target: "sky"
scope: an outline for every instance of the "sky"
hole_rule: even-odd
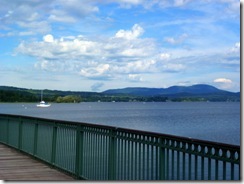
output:
[[[176,85],[181,86],[189,86],[197,84],[209,84],[221,89],[236,92],[240,91],[240,1],[236,0],[10,0],[0,0],[0,86],[11,86],[35,89],[67,90],[76,91],[89,91],[100,92],[109,89],[132,87],[164,88]]]

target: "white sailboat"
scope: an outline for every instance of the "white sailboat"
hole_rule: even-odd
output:
[[[37,103],[37,107],[48,107],[52,105],[47,103],[43,100],[43,91],[41,91],[41,101],[38,105]]]

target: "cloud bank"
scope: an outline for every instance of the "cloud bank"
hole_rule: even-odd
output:
[[[42,0],[0,0],[0,30],[1,70],[12,72],[14,67],[21,71],[24,78],[30,80],[36,77],[28,74],[31,70],[35,75],[44,72],[56,81],[71,81],[75,84],[82,81],[83,86],[88,86],[94,90],[104,89],[113,85],[163,87],[186,82],[187,84],[206,83],[227,87],[234,90],[239,89],[240,57],[240,27],[239,23],[240,7],[240,2],[235,0],[208,1],[204,0],[195,1],[191,0],[109,0],[105,1],[95,0],[51,0],[47,2]],[[7,84],[8,79],[2,78],[3,82]],[[15,77],[19,79],[20,71]]]
[[[56,38],[50,34],[43,36],[43,40],[41,41],[29,43],[23,42],[17,47],[17,52],[26,55],[38,58],[36,66],[42,69],[50,71],[58,71],[62,72],[66,71],[77,73],[81,76],[88,78],[97,79],[102,78],[108,80],[115,77],[120,74],[128,74],[130,80],[142,81],[138,74],[142,73],[166,71],[179,71],[184,68],[183,64],[164,62],[170,57],[168,53],[160,53],[154,40],[146,38],[141,38],[144,31],[142,27],[136,24],[129,30],[124,30],[122,29],[116,32],[115,35],[111,37],[93,40],[81,35],[77,36]]]

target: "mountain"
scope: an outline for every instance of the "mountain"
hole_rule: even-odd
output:
[[[96,92],[65,91],[55,90],[43,90],[44,100],[48,102],[66,103],[75,102],[95,102],[99,101],[104,102],[109,102],[114,101],[119,102],[138,101],[149,102],[182,101],[240,101],[240,92],[236,93],[225,91],[212,86],[203,84],[188,86],[174,86],[167,88],[145,88],[141,87],[137,88],[110,89],[100,93]],[[5,86],[0,86],[0,102],[36,102],[40,101],[40,91],[42,90],[21,88]]]
[[[162,93],[162,89],[160,88],[148,88],[138,87],[132,88],[134,87],[130,87],[126,88],[118,89],[113,89],[107,90],[101,93],[108,94],[125,94],[129,95],[146,96],[154,96],[159,94]]]
[[[213,86],[204,84],[197,84],[199,85],[185,86],[172,86],[168,88],[133,88],[115,89],[111,89],[103,92],[104,94],[111,95],[129,95],[147,97],[167,97],[167,100],[174,101],[240,101],[240,92],[236,93],[231,92],[227,91],[221,90]]]
[[[213,86],[204,84],[196,84],[198,85],[188,86],[172,86],[168,88],[131,88],[115,89],[111,89],[103,92],[104,94],[115,95],[126,95],[124,94],[131,95],[148,97],[151,96],[163,96],[167,97],[171,100],[176,100],[176,99],[180,101],[189,99],[193,100],[197,100],[202,99],[208,101],[239,101],[240,99],[240,93],[235,93],[227,91],[221,90]]]
[[[231,92],[224,91],[212,86],[203,84],[197,84],[199,85],[187,86],[174,86],[167,88],[130,88],[116,89],[112,89],[104,91],[103,93],[108,94],[126,94],[143,96],[147,96],[164,95],[168,95],[184,93],[191,94],[200,94],[219,93],[229,93]]]

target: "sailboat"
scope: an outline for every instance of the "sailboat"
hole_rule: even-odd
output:
[[[43,100],[43,91],[41,91],[41,101],[38,105],[37,103],[37,107],[48,107],[52,105],[47,103]]]

